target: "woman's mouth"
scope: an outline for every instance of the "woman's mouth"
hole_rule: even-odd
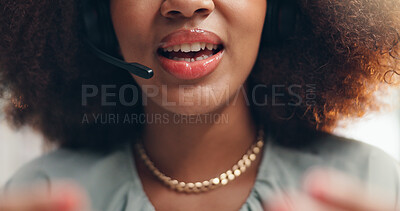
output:
[[[222,50],[222,45],[216,45],[208,43],[203,43],[197,42],[197,43],[177,45],[172,46],[167,48],[159,49],[159,54],[164,57],[177,61],[181,61],[192,62],[204,60],[216,54],[220,51]]]
[[[224,53],[224,47],[219,38],[213,33],[198,29],[192,30],[184,30],[173,33],[165,38],[164,38],[160,48],[157,50],[158,57],[163,68],[168,72],[177,78],[187,80],[200,78],[207,75],[216,69]]]

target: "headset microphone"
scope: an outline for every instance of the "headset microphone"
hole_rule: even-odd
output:
[[[143,78],[148,79],[152,78],[154,74],[152,69],[138,63],[129,63],[122,60],[118,54],[117,51],[118,42],[113,28],[109,8],[109,0],[84,0],[82,7],[82,19],[84,23],[85,29],[85,35],[84,35],[86,43],[90,50],[100,59],[104,61],[120,68],[128,71],[133,74]]]

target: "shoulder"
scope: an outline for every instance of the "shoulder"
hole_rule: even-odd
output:
[[[359,141],[330,134],[325,133],[317,136],[312,139],[307,143],[302,145],[292,146],[281,145],[277,143],[272,143],[269,150],[268,162],[265,162],[275,173],[282,186],[301,187],[302,180],[307,171],[314,167],[331,168],[337,170],[354,177],[364,182],[369,191],[377,188],[386,192],[389,198],[396,203],[400,201],[400,167],[398,161],[380,149],[376,147]]]
[[[382,150],[376,147],[357,140],[347,138],[327,133],[321,133],[312,138],[310,138],[308,142],[295,146],[281,145],[274,141],[271,147],[273,148],[272,153],[277,158],[287,162],[292,162],[298,160],[295,162],[304,162],[303,165],[323,165],[338,168],[349,173],[355,174],[362,177],[367,175],[363,174],[379,167],[389,167],[388,164],[391,164],[392,169],[397,166],[397,161]]]
[[[61,148],[33,160],[22,167],[11,177],[5,185],[5,190],[15,188],[27,185],[31,185],[40,182],[44,182],[49,183],[54,180],[71,180],[78,183],[84,184],[92,178],[96,177],[100,179],[101,178],[95,175],[103,173],[102,171],[111,171],[111,169],[119,164],[127,163],[128,159],[126,152],[126,149],[119,149],[110,153],[101,153],[85,150],[73,150]]]
[[[137,207],[141,210],[152,210],[148,203],[144,203],[145,195],[141,188],[140,181],[135,171],[134,162],[130,144],[126,144],[115,150],[106,154],[102,154],[89,151],[78,151],[74,150],[60,149],[36,159],[22,167],[8,182],[3,189],[6,191],[10,191],[36,184],[38,183],[46,185],[50,189],[52,188],[51,184],[59,182],[68,181],[73,183],[85,190],[89,197],[93,210],[125,210],[126,207]]]
[[[124,207],[133,206],[128,200],[132,200],[135,207],[142,207],[142,210],[149,210],[149,205],[142,202],[147,196],[141,191],[141,185],[135,170],[134,162],[130,144],[127,144],[107,154],[102,154],[89,151],[81,151],[62,149],[57,150],[34,160],[22,167],[5,185],[4,191],[11,191],[40,183],[40,185],[46,185],[50,189],[53,187],[50,185],[58,182],[68,181],[80,186],[89,196],[91,205],[94,210],[124,210]]]
[[[363,142],[334,135],[328,134],[316,140],[317,148],[315,150],[323,160],[324,164],[343,171],[356,177],[366,182],[370,186],[376,186],[386,190],[387,191],[396,191],[400,190],[399,184],[400,182],[400,166],[397,160],[379,148]]]

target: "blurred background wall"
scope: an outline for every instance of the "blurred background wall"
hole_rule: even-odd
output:
[[[31,129],[25,128],[20,131],[16,132],[10,129],[4,120],[0,120],[0,186],[1,188],[9,177],[22,165],[27,162],[38,156],[42,154],[42,137],[38,134],[34,133]]]

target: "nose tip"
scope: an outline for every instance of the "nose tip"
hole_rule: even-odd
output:
[[[196,15],[202,16],[206,16],[208,15],[214,10],[215,6],[213,0],[167,0],[162,4],[161,9],[161,13],[164,17],[171,18],[190,18]]]

